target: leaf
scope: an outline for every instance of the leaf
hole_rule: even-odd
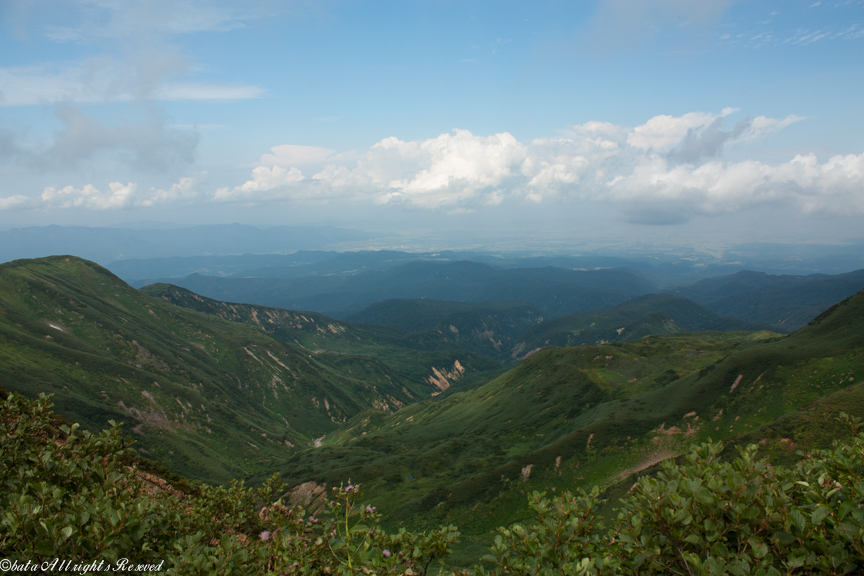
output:
[[[741,517],[747,519],[751,519],[755,517],[759,514],[759,510],[755,507],[750,506],[741,513]]]
[[[857,508],[858,504],[855,500],[849,500],[841,504],[838,511],[838,519],[841,520],[852,510]]]
[[[817,525],[821,524],[824,519],[831,513],[830,509],[820,504],[814,511],[811,518],[811,522]]]
[[[785,531],[781,531],[776,534],[777,539],[782,546],[787,546],[795,542],[797,540],[792,535]]]
[[[74,532],[74,528],[71,526],[67,526],[62,529],[61,534],[61,542],[64,541],[70,537]]]
[[[704,564],[706,571],[711,574],[721,575],[725,573],[726,562],[721,558],[714,556],[707,560]]]
[[[790,516],[793,522],[800,532],[804,532],[806,525],[806,519],[800,511],[796,509],[791,512]]]
[[[753,548],[753,553],[756,558],[760,559],[766,556],[768,552],[768,546],[763,542],[761,542],[751,539],[751,545]]]
[[[696,492],[696,496],[697,500],[702,503],[708,505],[715,505],[715,499],[709,490],[703,487]]]
[[[53,541],[49,539],[43,539],[37,543],[34,549],[37,554],[44,556],[52,556],[55,552],[55,547]]]

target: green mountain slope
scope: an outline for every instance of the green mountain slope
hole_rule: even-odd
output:
[[[652,294],[638,297],[606,310],[578,313],[541,322],[524,333],[518,340],[512,351],[513,358],[523,358],[539,349],[554,346],[571,346],[630,341],[654,334],[705,331],[736,331],[757,330],[762,328],[734,318],[721,318],[709,310],[690,300],[665,294]]]
[[[529,328],[543,321],[542,312],[533,305],[520,301],[482,302],[478,303],[441,301],[424,299],[393,299],[374,304],[359,312],[348,317],[347,321],[396,326],[410,333],[435,332],[456,345],[492,357],[507,358],[515,340]]]
[[[313,312],[300,312],[254,305],[222,302],[206,298],[182,288],[168,284],[155,284],[142,288],[142,292],[169,303],[213,315],[226,320],[257,326],[280,341],[298,346],[315,354],[317,360],[357,377],[370,371],[383,373],[394,382],[399,381],[405,388],[404,392],[410,399],[424,399],[447,390],[450,386],[489,378],[486,373],[501,369],[500,362],[458,346],[450,334],[434,331],[408,335],[404,330],[389,326],[376,326],[344,322]]]
[[[391,411],[414,400],[408,386],[425,390],[427,395],[437,387],[409,380],[366,358],[361,365],[343,356],[323,357],[299,346],[282,343],[255,328],[185,309],[138,292],[98,265],[72,257],[53,257],[38,260],[17,261],[0,266],[0,382],[5,388],[32,396],[40,392],[54,393],[58,414],[93,429],[103,428],[109,419],[122,420],[145,454],[192,478],[221,481],[269,468],[274,459],[329,432],[356,413],[372,407]]]
[[[675,289],[673,294],[694,300],[721,316],[729,316],[767,325],[776,331],[791,332],[805,325],[811,319],[832,305],[864,288],[864,269],[836,275],[815,274],[806,276],[774,275],[761,272],[743,271],[735,274],[705,279],[688,286]]]
[[[526,517],[524,494],[534,489],[557,490],[613,484],[668,457],[679,455],[695,442],[736,438],[766,426],[834,391],[861,384],[864,373],[864,293],[859,293],[821,315],[796,333],[783,337],[768,332],[681,334],[647,337],[634,342],[542,350],[499,378],[480,387],[406,407],[392,415],[365,413],[351,420],[321,448],[293,453],[280,469],[292,482],[331,481],[347,477],[367,484],[391,522],[417,527],[452,521],[469,534],[482,534],[493,527]],[[821,427],[817,420],[807,425]]]

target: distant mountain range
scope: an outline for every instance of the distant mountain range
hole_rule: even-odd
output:
[[[276,278],[219,278],[195,274],[185,277],[164,280],[204,296],[223,301],[243,302],[296,310],[311,310],[339,318],[345,318],[377,302],[389,299],[425,299],[470,302],[521,300],[540,308],[545,316],[559,316],[580,311],[604,309],[633,297],[654,291],[654,285],[637,274],[626,270],[570,270],[552,267],[513,269],[500,269],[481,263],[462,261],[445,263],[419,261],[400,265],[388,270],[362,272],[348,276],[310,276],[290,279]]]
[[[347,254],[304,252],[289,256],[243,256],[233,260],[219,259],[219,269],[206,269],[208,273],[233,274],[229,278],[196,273],[186,276],[159,280],[186,288],[198,294],[222,301],[242,302],[289,309],[310,310],[340,318],[362,318],[354,315],[374,304],[393,299],[405,300],[418,299],[464,302],[481,302],[519,300],[536,307],[546,319],[577,313],[604,310],[640,296],[661,292],[650,271],[621,268],[578,270],[556,267],[498,267],[474,261],[450,261],[451,254],[430,254],[416,261],[417,256],[398,252],[364,252]],[[737,318],[748,323],[784,333],[792,332],[834,303],[864,288],[863,269],[838,275],[817,274],[805,276],[774,275],[747,271],[707,279],[664,291],[696,302],[720,317]],[[652,331],[664,322],[657,316],[647,320]],[[251,273],[274,274],[285,270],[283,277],[242,275]],[[139,287],[152,282],[146,279],[132,282]],[[383,323],[382,319],[369,316],[367,321]],[[135,263],[135,269],[142,270],[143,263]],[[602,336],[596,340],[617,341]],[[124,266],[114,263],[119,271]]]
[[[670,293],[690,299],[704,306],[718,315],[739,318],[755,323],[765,324],[778,331],[791,332],[803,326],[812,318],[819,314],[834,302],[840,301],[864,288],[864,269],[835,275],[814,274],[805,276],[771,275],[761,272],[743,271],[735,274],[705,279],[690,285],[674,289]]]
[[[724,332],[766,330],[767,326],[754,325],[734,318],[722,318],[691,300],[669,295],[653,294],[634,298],[626,302],[605,310],[579,313],[544,321],[532,327],[519,337],[511,355],[517,358],[523,358],[539,349],[555,346],[571,346],[630,341],[654,334],[686,332],[717,331]]]

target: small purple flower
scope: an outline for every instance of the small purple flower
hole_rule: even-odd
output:
[[[353,491],[354,487],[353,485],[350,485],[346,487],[345,490],[346,493]]]
[[[310,516],[309,518],[309,522],[313,524],[315,524],[319,523],[319,520],[314,517],[315,516]]]
[[[271,533],[268,531],[264,531],[259,534],[259,538],[263,541],[266,541],[270,539]]]
[[[384,549],[382,553],[385,558],[389,558],[391,555],[390,551],[386,549]]]
[[[365,508],[366,513],[370,514],[374,513],[374,509],[370,506],[368,504]]]

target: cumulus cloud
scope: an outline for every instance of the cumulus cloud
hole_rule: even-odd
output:
[[[151,207],[159,204],[189,202],[198,196],[201,181],[208,174],[202,173],[192,177],[182,177],[167,189],[151,188],[146,191],[139,190],[137,183],[130,182],[126,184],[119,182],[110,182],[106,191],[102,191],[92,184],[86,184],[79,188],[70,185],[60,188],[50,186],[45,188],[38,199],[32,201],[24,196],[15,196],[6,199],[0,198],[0,209],[7,209],[23,206],[38,208],[70,209],[75,208],[99,211],[135,207]]]
[[[641,207],[653,212],[683,215],[729,213],[769,202],[791,202],[798,205],[802,212],[844,215],[864,214],[864,154],[838,155],[821,164],[813,154],[796,156],[789,162],[773,165],[751,160],[725,164],[716,160],[697,165],[688,164],[674,165],[658,156],[643,159],[628,176],[619,176],[607,183],[608,190],[606,198],[630,207],[630,212]]]
[[[652,118],[642,125],[634,128],[627,138],[627,142],[632,146],[646,150],[653,150],[659,152],[668,152],[683,142],[688,135],[706,130],[718,120],[737,111],[733,108],[725,108],[720,115],[697,112],[688,113],[678,117],[667,115],[659,115]]]
[[[194,177],[182,177],[167,189],[163,189],[151,188],[149,196],[140,200],[140,205],[148,207],[163,203],[189,202],[199,196],[199,189],[201,180],[207,176],[207,172],[203,172]]]
[[[233,189],[227,187],[218,189],[214,196],[216,200],[233,200],[252,199],[259,200],[270,196],[260,194],[271,190],[284,187],[305,180],[302,173],[297,167],[286,168],[279,166],[268,167],[260,166],[253,169],[252,179]]]
[[[85,208],[97,210],[103,210],[113,208],[121,208],[129,206],[137,186],[131,182],[125,185],[119,182],[110,183],[106,192],[102,192],[92,185],[88,184],[79,189],[69,186],[59,189],[52,187],[46,187],[40,196],[46,206],[61,208]]]
[[[235,187],[218,189],[214,199],[225,202],[326,201],[337,199],[463,212],[507,202],[590,201],[615,203],[630,221],[657,224],[681,223],[696,214],[719,214],[774,202],[792,203],[805,213],[864,214],[864,153],[833,157],[822,163],[814,155],[801,155],[781,164],[768,164],[755,160],[724,162],[722,150],[732,141],[761,139],[801,119],[793,115],[780,120],[762,116],[739,121],[726,130],[722,126],[735,110],[728,107],[718,114],[695,112],[679,116],[659,115],[632,129],[598,121],[567,127],[566,137],[521,142],[507,132],[482,137],[461,129],[426,140],[407,141],[394,137],[385,138],[349,162],[331,150],[292,145],[274,147],[253,170],[250,179]]]
[[[7,197],[0,197],[0,211],[18,209],[26,207],[30,204],[30,200],[28,197],[21,195],[14,195]]]
[[[408,163],[412,168],[408,174],[394,178],[387,183],[387,193],[381,197],[382,201],[391,202],[404,201],[421,207],[434,208],[472,198],[485,190],[493,191],[505,181],[509,180],[519,173],[519,167],[527,155],[527,147],[506,132],[487,137],[478,137],[465,130],[457,130],[450,134],[443,134],[436,138],[420,142],[407,142],[392,138],[381,141],[373,147],[370,160],[374,163],[376,153],[389,156],[395,155]]]

